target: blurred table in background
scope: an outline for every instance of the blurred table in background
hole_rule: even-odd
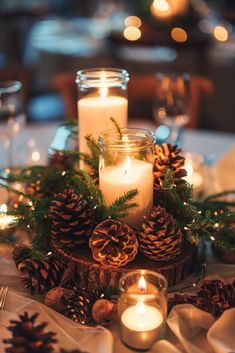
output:
[[[52,123],[51,124],[27,125],[15,140],[13,146],[13,154],[15,165],[18,166],[32,163],[33,164],[47,164],[48,150],[56,134],[58,128],[58,124]],[[195,130],[186,130],[184,137],[183,148],[184,150],[201,154],[207,159],[214,162],[224,154],[228,150],[235,145],[235,134],[223,133],[209,131]],[[148,121],[140,120],[134,120],[130,122],[130,126],[133,127],[146,128],[154,131],[156,127],[154,124]],[[0,144],[0,154],[1,156],[0,167],[3,167],[4,161],[4,156],[2,146]],[[34,153],[32,159],[32,153],[36,151],[39,153]]]

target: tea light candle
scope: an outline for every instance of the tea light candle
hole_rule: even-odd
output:
[[[16,217],[9,215],[5,214],[7,213],[7,206],[6,204],[2,204],[0,207],[0,231],[2,231],[6,230],[11,227],[15,223],[16,219]]]
[[[153,330],[157,328],[161,325],[163,321],[163,317],[160,311],[155,307],[148,305],[147,305],[140,301],[138,301],[137,304],[126,309],[123,313],[121,319],[122,324],[124,325],[131,330],[139,332],[144,332]]]
[[[132,348],[139,350],[146,350],[151,348],[155,341],[163,338],[165,327],[166,305],[165,299],[159,300],[163,294],[161,293],[162,289],[161,286],[159,289],[152,284],[146,282],[144,276],[141,276],[136,284],[131,284],[130,288],[126,288],[126,294],[122,294],[119,298],[118,304],[119,306],[121,330],[121,338],[124,343]],[[124,310],[122,310],[122,305],[124,305]],[[150,275],[154,276],[153,271]],[[130,275],[134,275],[134,271]],[[129,302],[131,306],[127,306]],[[144,271],[138,270],[139,272]]]
[[[152,164],[144,161],[131,158],[127,156],[125,161],[122,165],[111,166],[104,168],[100,171],[100,188],[104,196],[106,202],[109,206],[114,200],[128,191],[135,188],[139,191],[134,201],[138,204],[138,206],[130,210],[128,216],[124,218],[125,222],[132,226],[137,226],[142,223],[144,215],[148,215],[152,206],[153,196],[153,181]]]
[[[89,151],[84,138],[86,135],[91,134],[96,140],[101,132],[114,127],[110,119],[112,117],[116,120],[120,127],[126,127],[127,123],[127,114],[128,102],[126,98],[118,96],[108,96],[108,89],[105,85],[105,80],[102,87],[99,91],[99,96],[91,97],[86,97],[78,100],[78,108],[79,130],[79,150],[82,152],[88,153]]]

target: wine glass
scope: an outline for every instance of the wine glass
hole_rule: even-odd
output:
[[[13,163],[12,144],[14,139],[21,129],[25,122],[25,117],[23,113],[23,108],[21,92],[22,84],[18,81],[0,81],[0,138],[3,142],[3,144],[6,154],[7,168],[13,168]]]
[[[185,73],[183,74],[168,74],[160,73],[156,75],[157,87],[155,99],[154,104],[154,117],[160,126],[164,125],[166,129],[162,129],[166,134],[165,136],[166,142],[173,144],[181,145],[182,139],[182,134],[185,127],[189,121],[189,106],[190,96],[189,83],[190,79],[189,75]],[[156,132],[158,138],[158,128]]]

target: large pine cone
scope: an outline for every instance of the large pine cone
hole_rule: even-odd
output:
[[[176,146],[169,144],[164,143],[162,146],[158,145],[155,145],[154,160],[154,173],[153,171],[154,179],[154,189],[157,194],[161,190],[164,179],[165,174],[167,169],[170,169],[173,173],[173,177],[174,183],[179,191],[184,184],[185,184],[185,180],[183,179],[187,174],[186,170],[182,168],[184,166],[185,158],[180,155],[181,150]]]
[[[165,209],[160,206],[158,206],[153,209],[148,219],[145,218],[145,222],[142,226],[142,231],[139,232],[139,245],[140,251],[146,255],[149,258],[156,261],[166,261],[174,259],[181,251],[181,245],[183,240],[183,236],[182,232],[173,216],[171,214],[167,213]]]
[[[100,298],[100,295],[98,291],[94,290],[88,290],[84,288],[82,289],[75,287],[74,291],[70,297],[66,300],[66,308],[64,312],[65,315],[74,321],[84,325],[88,324],[89,325],[94,324],[94,321],[92,317],[92,307],[95,302]]]
[[[52,237],[54,246],[59,250],[66,252],[70,252],[78,246],[83,243],[88,239],[91,234],[93,227],[94,229],[93,209],[90,208],[88,203],[81,194],[77,194],[71,189],[67,189],[60,193],[56,194],[54,199],[51,204],[49,217],[50,217],[52,221],[51,232]]]
[[[16,262],[17,268],[21,273],[21,279],[24,286],[31,294],[37,293],[39,294],[43,294],[60,283],[65,267],[65,264],[54,255],[50,255],[44,260],[39,260],[28,257],[23,259],[22,261]]]
[[[92,252],[94,259],[104,265],[112,267],[116,267],[123,266],[134,259],[138,251],[138,242],[134,230],[130,227],[119,220],[107,219],[96,226],[89,241],[89,245],[92,250]]]
[[[39,315],[37,314],[30,316],[25,312],[23,315],[19,315],[19,321],[13,320],[10,321],[11,325],[8,329],[12,334],[12,338],[2,340],[6,344],[10,344],[10,346],[5,349],[5,353],[49,353],[53,352],[54,344],[58,341],[54,338],[56,333],[50,332],[46,332],[44,328],[48,325],[45,322],[37,325],[35,321]]]

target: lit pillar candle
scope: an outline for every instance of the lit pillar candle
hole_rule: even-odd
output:
[[[124,163],[120,165],[110,166],[105,168],[100,171],[100,188],[104,196],[106,203],[109,205],[117,198],[126,192],[132,189],[137,189],[138,193],[134,200],[138,205],[138,206],[130,210],[128,216],[124,219],[130,226],[138,226],[142,223],[144,215],[148,215],[152,206],[153,196],[153,179],[152,164],[144,161],[128,157],[127,156]]]
[[[126,93],[126,85],[129,79],[129,75],[125,70],[113,69],[91,69],[78,72],[77,81],[79,89],[78,112],[79,136],[79,150],[82,152],[89,152],[84,136],[91,134],[96,140],[103,130],[112,129],[113,125],[110,119],[112,117],[116,120],[120,127],[123,128],[127,126],[127,121],[128,101],[125,97]]]

